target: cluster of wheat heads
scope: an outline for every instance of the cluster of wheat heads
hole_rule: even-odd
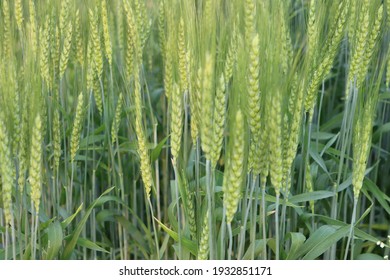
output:
[[[372,0],[306,1],[258,0],[227,1],[217,0],[67,0],[61,1],[1,0],[0,8],[0,259],[382,259],[389,254],[390,184],[389,86],[390,82],[390,1]]]

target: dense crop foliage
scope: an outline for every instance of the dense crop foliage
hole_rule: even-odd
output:
[[[0,0],[0,259],[385,259],[389,253],[390,237],[390,55],[390,1],[372,0],[302,0],[250,0],[234,1],[212,0],[57,0]]]

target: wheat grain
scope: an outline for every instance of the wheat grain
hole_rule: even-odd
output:
[[[121,92],[118,97],[116,109],[111,131],[111,135],[112,139],[111,138],[112,143],[115,143],[117,139],[118,135],[119,126],[121,121],[121,117],[123,106],[123,96],[122,92]]]
[[[248,121],[251,135],[249,157],[248,163],[250,169],[254,168],[253,169],[254,174],[259,174],[260,170],[258,153],[255,151],[259,148],[257,146],[259,141],[260,129],[260,95],[259,72],[259,37],[257,33],[253,38],[251,44],[249,51],[249,55],[248,76],[247,82],[248,98],[249,114]]]
[[[201,137],[202,149],[206,156],[206,158],[210,159],[210,154],[212,146],[212,132],[213,110],[213,89],[212,85],[213,77],[213,66],[214,64],[210,54],[206,55],[206,62],[205,67],[203,71],[202,96],[202,102],[201,100],[202,108],[202,117],[203,115],[201,126]]]
[[[175,84],[173,85],[172,98],[172,110],[171,123],[170,128],[171,126],[171,150],[173,158],[174,163],[176,163],[178,158],[181,146],[181,142],[183,126],[183,97],[179,85]]]
[[[272,104],[270,110],[268,125],[269,134],[270,164],[270,172],[271,182],[274,188],[277,195],[280,193],[280,188],[281,188],[283,172],[282,167],[282,135],[281,131],[282,127],[282,114],[281,110],[282,104],[282,97],[281,93],[277,90],[272,97]]]
[[[22,34],[23,30],[23,23],[24,19],[23,12],[23,5],[22,0],[15,0],[15,17],[18,29]]]
[[[75,118],[73,124],[71,138],[70,144],[71,162],[75,162],[76,155],[79,149],[80,137],[82,131],[84,116],[83,118],[84,110],[84,96],[82,92],[78,95],[76,110],[76,113]]]
[[[206,260],[208,259],[209,247],[209,227],[208,223],[209,219],[209,215],[207,211],[206,213],[203,220],[202,232],[200,241],[199,246],[197,257],[198,260]]]
[[[226,210],[226,223],[230,225],[236,212],[239,201],[241,195],[241,191],[243,179],[244,144],[244,118],[241,110],[238,110],[236,114],[234,119],[235,123],[234,131],[232,133],[232,142],[228,157],[227,170],[225,170],[224,178],[223,183],[223,196],[224,206]]]
[[[109,63],[110,67],[112,66],[112,49],[110,36],[108,23],[107,12],[107,7],[106,2],[107,1],[103,0],[101,2],[101,14],[103,29],[103,33],[105,52],[106,56]]]
[[[30,161],[29,176],[29,181],[31,188],[31,199],[34,205],[35,212],[38,216],[39,210],[40,202],[42,191],[42,139],[43,141],[42,134],[42,123],[40,113],[35,118],[32,132],[31,149]]]
[[[223,143],[224,135],[225,120],[226,118],[225,113],[226,109],[225,82],[224,76],[225,75],[221,74],[218,85],[216,90],[216,94],[214,104],[215,103],[213,117],[214,115],[213,126],[213,134],[212,147],[210,152],[211,154],[211,162],[213,167],[215,167],[219,159],[221,152]]]
[[[13,180],[12,176],[13,172],[13,166],[11,158],[11,152],[9,146],[9,138],[6,126],[4,120],[3,111],[0,114],[0,157],[1,161],[0,163],[2,182],[2,193],[3,209],[4,213],[5,221],[7,225],[11,224],[13,214],[12,211],[12,196]]]
[[[102,56],[101,47],[100,36],[98,28],[98,18],[97,20],[98,14],[96,8],[94,9],[96,10],[89,9],[89,16],[91,32],[91,38],[93,46],[92,51],[92,57],[94,68],[95,74],[98,78],[100,80],[102,75],[103,67],[103,60]]]

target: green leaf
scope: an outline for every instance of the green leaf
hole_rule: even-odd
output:
[[[287,239],[291,239],[291,246],[288,254],[286,258],[287,259],[293,259],[290,257],[296,255],[299,249],[304,243],[306,239],[306,238],[302,233],[296,232],[291,232],[287,235]]]
[[[263,252],[264,246],[264,240],[260,239],[262,240],[256,240],[252,243],[249,246],[242,259],[245,260],[250,260],[257,259],[259,255]],[[252,257],[252,253],[254,249],[253,259]]]
[[[62,255],[62,259],[69,259],[77,243],[79,237],[85,224],[87,221],[94,207],[99,204],[103,200],[105,195],[114,189],[116,187],[112,187],[108,189],[98,198],[88,207],[84,216],[78,224],[74,232],[71,237],[70,241],[68,242],[67,242],[66,246]]]
[[[376,238],[361,230],[355,226],[354,228],[354,232],[355,236],[363,240],[366,240],[371,242],[375,244],[379,241],[378,238]],[[338,220],[336,220],[326,216],[316,214],[312,215],[318,217],[323,221],[326,222],[328,225],[332,225],[340,227],[346,226],[351,227],[348,224]]]
[[[323,148],[320,154],[321,158],[325,152],[335,143],[339,136],[339,133],[337,133],[334,137],[329,140]]]
[[[81,138],[79,149],[81,150],[88,149],[90,145],[94,144],[95,143],[103,141],[106,137],[106,135],[88,135],[88,136],[82,139]]]
[[[293,204],[288,198],[287,202],[282,198],[280,198],[280,204],[286,203],[286,205],[290,207],[299,208],[300,206]],[[268,194],[265,195],[265,199],[267,202],[271,202],[276,203],[276,197]],[[269,208],[271,209],[275,209],[275,205],[270,205]],[[261,195],[259,195],[259,199],[261,199]]]
[[[309,237],[304,244],[302,244],[299,248],[294,254],[290,253],[289,256],[290,259],[299,259],[303,256],[305,256],[305,258],[310,251],[310,255],[307,257],[311,257],[318,254],[321,255],[322,248],[320,248],[316,249],[317,246],[323,242],[327,241],[331,235],[335,233],[339,227],[334,226],[324,225],[319,228]],[[349,226],[344,227],[348,229],[349,229]]]
[[[305,260],[313,260],[320,256],[321,255],[333,245],[337,243],[340,239],[348,235],[350,228],[350,226],[346,226],[342,227],[337,229],[338,230],[334,229],[327,232],[332,234],[321,235],[318,236],[322,238],[315,239],[317,240],[312,240],[313,244],[314,242],[316,243],[303,258]]]
[[[354,259],[359,260],[384,260],[384,258],[376,254],[368,253],[364,253],[359,255]]]
[[[103,227],[104,222],[108,221],[113,222],[115,222],[115,216],[119,214],[118,213],[114,211],[110,210],[102,210],[97,213],[96,218],[97,223],[102,227]]]
[[[352,175],[350,175],[344,182],[337,187],[337,192],[341,192],[342,191],[349,187],[352,183]],[[375,168],[376,164],[370,167],[371,168],[366,169],[365,173],[365,177],[368,174]]]
[[[78,208],[75,213],[70,216],[61,222],[61,225],[64,230],[73,220],[82,209],[83,203],[78,207]]]
[[[329,177],[330,179],[331,177],[328,171],[325,163],[318,153],[313,147],[315,146],[313,145],[311,145],[310,152],[309,150],[310,155],[314,160],[321,168]]]
[[[47,250],[46,258],[47,260],[51,260],[55,259],[58,255],[60,249],[61,249],[64,236],[63,235],[63,229],[61,225],[58,221],[53,222],[55,223],[51,223],[47,230],[47,235],[48,239]]]
[[[101,247],[95,243],[87,239],[86,239],[79,237],[77,241],[77,244],[88,249],[89,249],[106,253],[108,253],[110,252]]]
[[[195,242],[188,239],[184,237],[180,237],[180,239],[178,234],[167,227],[161,222],[157,219],[155,217],[155,219],[165,232],[173,239],[177,242],[181,241],[183,247],[188,250],[195,256],[197,256],[197,247]]]
[[[299,194],[289,198],[289,202],[293,203],[294,204],[310,201],[314,201],[319,200],[330,197],[332,197],[334,196],[334,192],[328,191],[313,191],[315,192],[305,193]]]
[[[390,198],[377,187],[375,183],[370,180],[371,179],[366,178],[363,183],[363,188],[366,188],[372,193],[379,203],[388,214],[390,214],[390,207],[387,201],[390,201]]]
[[[374,132],[376,133],[373,133],[372,140],[373,142],[377,142],[381,134],[382,134],[386,133],[390,131],[390,122],[387,123],[382,125]]]
[[[330,139],[335,136],[335,134],[326,132],[322,132],[320,131],[318,132],[316,131],[311,133],[311,139],[316,140],[326,140]]]
[[[154,147],[151,153],[151,162],[152,162],[156,161],[159,157],[163,147],[164,147],[165,144],[169,137],[168,135],[167,137],[166,137],[158,143],[156,147]]]
[[[137,142],[135,141],[128,141],[121,143],[119,147],[119,151],[122,152],[134,152],[132,153],[137,154]]]
[[[148,247],[146,243],[147,238],[148,236],[141,233],[135,225],[134,225],[124,217],[122,216],[115,216],[115,220],[125,228],[127,232],[130,236],[132,241],[134,241],[138,246],[139,244],[138,248],[146,248]],[[149,253],[148,251],[144,250],[145,255],[148,255]],[[152,240],[148,240],[152,242],[154,241]]]

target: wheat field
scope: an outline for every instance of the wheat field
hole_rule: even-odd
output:
[[[390,1],[372,0],[275,0],[54,0],[0,0],[0,259],[79,260],[187,260],[191,259],[252,260],[264,259],[301,260],[388,259],[390,245]]]

